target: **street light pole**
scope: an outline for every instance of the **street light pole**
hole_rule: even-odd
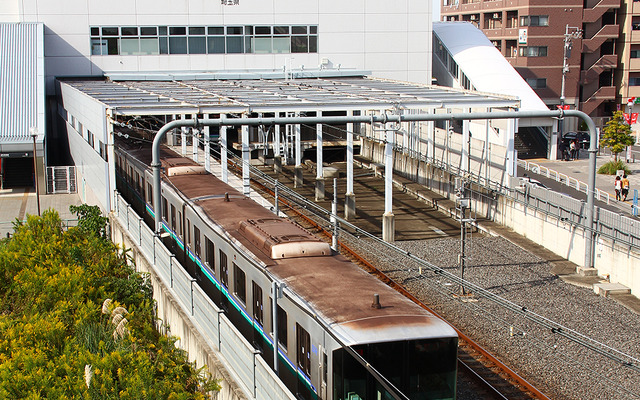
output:
[[[39,193],[39,183],[37,169],[37,158],[36,147],[37,129],[32,127],[30,130],[31,136],[33,140],[33,154],[34,176],[36,194],[37,206],[38,216],[42,215],[41,214],[40,202]]]
[[[582,30],[578,27],[571,27],[567,24],[565,28],[564,40],[563,55],[562,80],[561,83],[560,108],[564,110],[565,100],[565,89],[566,75],[569,71],[569,67],[568,60],[571,56],[572,44],[572,39],[579,39],[582,35]],[[558,123],[558,127],[560,139],[562,138],[563,130],[563,119],[561,118]]]

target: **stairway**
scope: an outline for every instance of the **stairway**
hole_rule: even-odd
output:
[[[514,138],[514,146],[518,153],[518,159],[547,158],[548,139],[542,129],[538,127],[520,127]]]

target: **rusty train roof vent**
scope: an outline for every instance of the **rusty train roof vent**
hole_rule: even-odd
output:
[[[290,222],[280,218],[274,217],[275,218],[252,219],[241,222],[239,230],[248,240],[259,248],[264,250],[273,259],[277,259],[331,255],[332,253],[329,244],[323,242],[302,228]]]

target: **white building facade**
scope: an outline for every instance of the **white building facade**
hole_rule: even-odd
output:
[[[61,1],[5,0],[0,3],[0,22],[42,22],[45,26],[45,57],[48,94],[53,88],[54,77],[69,76],[101,76],[107,72],[118,72],[266,70],[334,68],[354,69],[371,71],[372,76],[422,83],[431,82],[432,2],[417,0],[384,1],[380,0],[166,0],[69,0]]]

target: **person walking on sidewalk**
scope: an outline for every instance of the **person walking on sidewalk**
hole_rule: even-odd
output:
[[[577,148],[576,143],[575,141],[571,141],[570,144],[570,156],[572,160],[576,159],[576,154]]]
[[[622,190],[621,192],[622,196],[622,200],[626,202],[629,191],[629,181],[626,174],[624,174],[623,177],[622,181],[621,179]]]
[[[616,176],[614,183],[615,194],[616,196],[616,200],[621,200],[622,181],[621,180],[620,176]]]

